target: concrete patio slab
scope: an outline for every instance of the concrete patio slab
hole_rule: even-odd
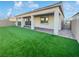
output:
[[[69,38],[75,39],[75,38],[71,31],[67,29],[64,29],[58,32],[60,33],[57,35]],[[37,31],[44,32],[49,34],[53,34],[53,30],[41,29],[34,29]]]
[[[62,29],[64,30],[59,31],[59,35],[65,37],[75,39],[75,38],[70,30],[66,29]]]

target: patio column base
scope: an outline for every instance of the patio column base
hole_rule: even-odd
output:
[[[24,19],[22,17],[21,19],[21,27],[24,27],[25,23]]]
[[[57,35],[59,34],[59,30],[55,29],[54,30],[54,34]]]
[[[32,14],[31,19],[31,29],[34,30],[34,16]]]
[[[18,26],[18,19],[16,19],[16,21],[15,25]]]
[[[58,35],[59,29],[59,24],[60,26],[59,21],[59,14],[58,10],[55,10],[54,13],[54,34],[57,35]]]
[[[76,41],[79,43],[79,40]]]

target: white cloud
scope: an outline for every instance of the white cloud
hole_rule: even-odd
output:
[[[76,1],[76,4],[79,4],[79,1]]]
[[[71,2],[65,2],[63,3],[64,9],[64,13],[67,18],[71,17],[72,16],[77,12],[79,11],[76,9],[76,4],[74,2],[74,4]]]
[[[67,11],[71,11],[69,10],[73,11],[74,9],[74,7],[69,3],[64,3],[64,7],[65,5],[64,9],[66,9]]]
[[[19,1],[15,1],[14,4],[15,7],[22,7],[23,6],[23,2]]]
[[[66,2],[64,4],[64,10],[69,12],[68,13],[68,14],[71,13],[76,13],[78,11],[76,10],[74,5],[71,4],[73,3],[68,2],[70,3]]]
[[[33,9],[31,10],[38,8],[39,8],[39,4],[36,3],[32,1],[29,1],[27,4],[28,7],[31,8]]]
[[[12,15],[12,8],[8,9],[7,15],[8,17]]]
[[[33,10],[37,8],[39,8],[39,4],[35,3],[37,2],[30,1],[26,2],[18,1],[14,1],[13,11],[14,10],[18,10],[18,11],[23,9],[24,8],[31,8]]]
[[[2,13],[0,10],[0,15],[1,17]]]
[[[31,8],[33,10],[39,7],[39,4],[36,3],[32,1],[26,2],[18,1],[14,1],[14,6],[13,7],[8,9],[7,16],[7,17],[11,17],[13,15],[13,11],[16,12],[14,11],[19,11],[23,9],[24,8]]]
[[[20,9],[23,5],[23,2],[19,1],[15,2],[17,1],[14,1],[14,6],[13,7],[8,9],[7,16],[8,17],[14,16],[13,15],[13,11],[20,10]]]
[[[14,11],[16,9],[22,9],[22,8],[24,5],[22,1],[14,1],[14,5],[13,7]]]

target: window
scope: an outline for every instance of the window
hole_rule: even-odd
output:
[[[48,17],[41,17],[41,23],[48,23]]]
[[[30,17],[29,19],[28,17],[25,21],[25,25],[31,25]]]
[[[21,26],[21,21],[18,21],[18,26]]]

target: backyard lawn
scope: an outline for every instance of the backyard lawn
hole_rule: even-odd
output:
[[[71,39],[58,36],[52,35],[46,34],[48,33],[37,32],[33,30],[23,28],[12,26],[8,26],[10,27],[0,27],[0,56],[79,56],[79,45],[76,40],[73,40]]]

